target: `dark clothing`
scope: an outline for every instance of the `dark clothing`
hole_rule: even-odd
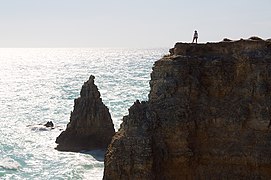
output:
[[[197,44],[198,35],[197,31],[195,31],[194,34],[192,43],[194,43],[194,40]]]

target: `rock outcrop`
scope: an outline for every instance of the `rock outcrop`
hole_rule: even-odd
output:
[[[84,83],[81,90],[79,98],[74,100],[74,109],[71,114],[70,121],[67,126],[66,130],[59,135],[56,140],[57,145],[56,149],[62,151],[76,151],[98,149],[106,149],[111,140],[111,139],[115,132],[110,113],[107,107],[103,103],[99,92],[97,87],[94,83],[94,79],[95,77],[91,75],[88,81]]]
[[[271,50],[271,43],[263,40],[241,40],[236,41],[200,44],[177,43],[174,48],[170,50],[170,55],[164,57],[155,63],[151,75],[149,100],[145,102],[136,102],[129,110],[129,114],[123,118],[123,122],[119,131],[115,135],[105,155],[104,180],[129,179],[139,179],[143,180],[156,179],[260,179],[271,179]]]

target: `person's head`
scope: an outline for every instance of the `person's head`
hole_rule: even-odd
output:
[[[195,34],[197,31],[198,30],[195,30]]]

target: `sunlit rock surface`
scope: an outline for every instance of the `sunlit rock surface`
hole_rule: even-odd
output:
[[[156,62],[151,73],[149,100],[145,102],[136,102],[129,110],[129,115],[125,116],[120,129],[113,138],[105,157],[104,180],[127,179],[228,179],[271,179],[271,78],[271,42],[262,40],[240,40],[215,43],[199,44],[177,43],[174,48],[170,50],[170,54]]]

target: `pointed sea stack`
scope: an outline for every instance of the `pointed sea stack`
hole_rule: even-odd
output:
[[[56,149],[62,151],[72,151],[77,152],[83,150],[102,149],[106,149],[111,140],[111,139],[115,132],[110,113],[107,107],[103,103],[99,92],[97,87],[94,83],[95,77],[91,75],[88,81],[84,83],[81,90],[79,98],[75,99],[74,104],[74,110],[71,114],[70,121],[67,126],[66,130],[59,135],[56,140],[57,145]]]

